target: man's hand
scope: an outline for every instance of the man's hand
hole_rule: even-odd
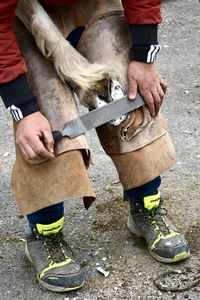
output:
[[[143,97],[146,104],[152,116],[157,115],[160,109],[164,95],[165,95],[167,87],[167,83],[165,81],[161,76],[158,71],[157,67],[155,63],[148,64],[148,63],[139,62],[135,61],[130,61],[128,68],[128,75],[129,95],[129,99],[134,100],[136,96],[138,90]]]
[[[28,162],[32,164],[47,160],[51,160],[55,158],[54,151],[53,147],[54,143],[49,122],[40,112],[36,112],[29,115],[22,119],[19,123],[16,132],[16,144],[18,145],[22,155],[24,159]]]

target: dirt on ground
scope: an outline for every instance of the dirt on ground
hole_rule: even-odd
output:
[[[158,60],[159,69],[168,82],[168,92],[162,109],[167,119],[170,133],[176,148],[178,157],[176,165],[162,175],[163,181],[161,190],[165,201],[165,206],[171,219],[188,240],[191,248],[191,257],[185,261],[171,265],[157,262],[149,254],[144,240],[132,235],[128,230],[126,226],[128,211],[128,204],[122,201],[123,192],[115,169],[110,160],[103,151],[94,131],[88,132],[88,139],[92,152],[95,164],[90,168],[89,173],[97,198],[95,202],[89,210],[85,210],[81,199],[65,202],[65,209],[66,220],[64,233],[82,267],[85,278],[85,285],[80,291],[63,294],[58,294],[43,290],[38,285],[35,272],[24,255],[25,219],[19,218],[18,209],[11,192],[10,183],[13,162],[15,158],[14,141],[12,131],[12,120],[1,103],[0,110],[0,137],[1,141],[0,154],[0,273],[0,300],[45,299],[81,300],[164,299],[200,299],[200,208],[199,204],[200,196],[199,178],[200,174],[200,47],[200,5],[198,0],[176,0],[174,1],[163,1],[163,21],[159,31],[160,42],[162,47]],[[110,274],[106,277],[97,271],[97,267],[101,267]]]

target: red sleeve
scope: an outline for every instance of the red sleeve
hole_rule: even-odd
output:
[[[0,83],[5,83],[13,80],[14,79],[27,72],[27,67],[22,57],[14,35],[12,28],[12,24],[15,19],[15,12],[18,0],[1,0],[0,3]]]
[[[162,19],[161,16],[161,0],[122,0],[122,2],[124,9],[126,19],[129,25],[130,24],[156,24],[160,23]]]

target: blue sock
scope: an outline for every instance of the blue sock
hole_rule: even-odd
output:
[[[62,202],[60,203],[46,207],[33,213],[27,215],[27,219],[31,228],[35,227],[36,222],[37,223],[42,224],[49,224],[54,222],[61,218],[64,214],[64,203]]]
[[[157,177],[151,181],[145,184],[135,188],[127,190],[124,190],[124,200],[130,200],[128,201],[138,202],[142,201],[145,196],[149,196],[157,193],[159,187],[161,183],[161,177],[159,176]]]

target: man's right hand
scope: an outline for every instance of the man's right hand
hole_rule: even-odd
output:
[[[20,150],[23,157],[28,163],[33,164],[47,160],[51,160],[55,158],[54,151],[54,141],[52,136],[51,129],[50,125],[47,119],[39,112],[35,112],[27,116],[20,121],[17,128],[16,133],[16,143],[19,147]]]

